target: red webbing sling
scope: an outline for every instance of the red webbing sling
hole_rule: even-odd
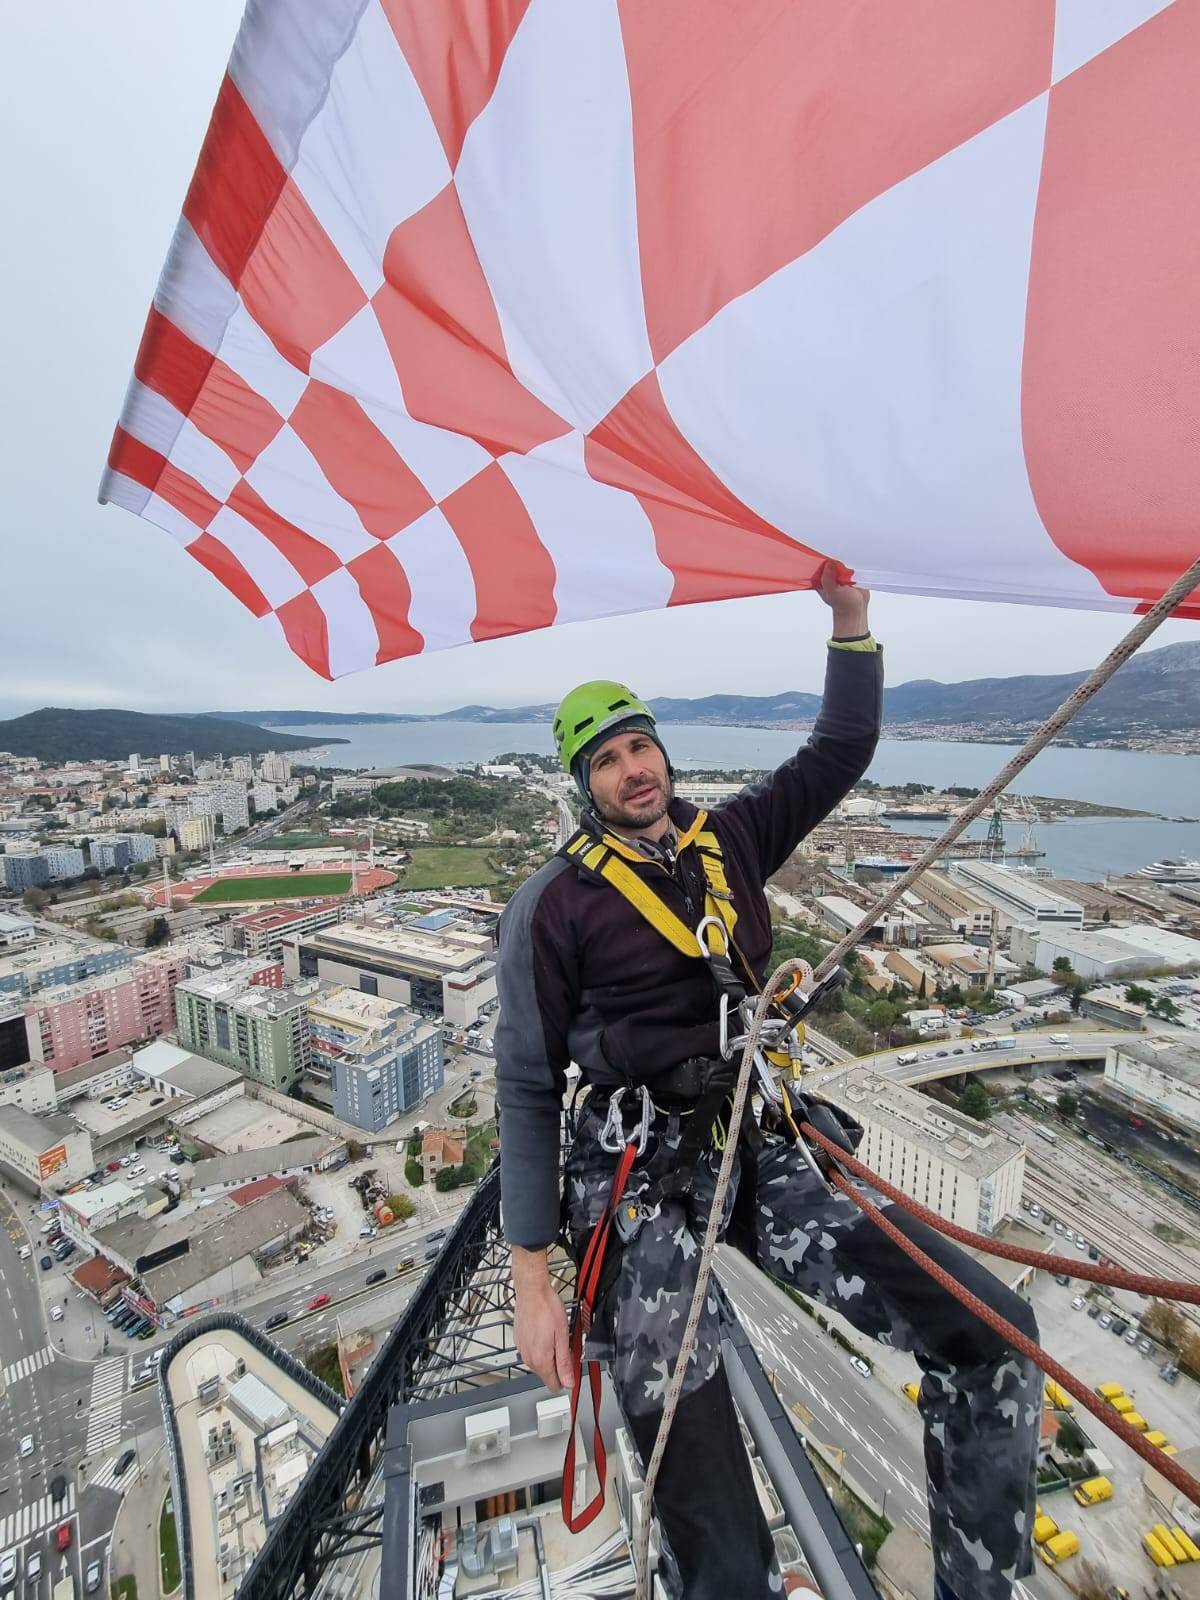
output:
[[[606,1456],[600,1425],[601,1377],[600,1364],[593,1360],[587,1363],[593,1422],[593,1457],[598,1479],[597,1493],[577,1515],[572,1515],[576,1449],[576,1420],[583,1384],[583,1347],[591,1328],[613,1216],[622,1196],[637,1153],[637,1143],[631,1140],[626,1146],[615,1171],[604,1210],[591,1234],[578,1274],[576,1309],[571,1328],[570,1345],[573,1378],[569,1441],[564,1459],[561,1498],[563,1522],[572,1534],[580,1532],[594,1520],[603,1506],[605,1498]]]

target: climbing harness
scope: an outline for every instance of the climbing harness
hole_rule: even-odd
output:
[[[630,1241],[666,1200],[689,1194],[699,1163],[708,1150],[736,1146],[739,1133],[755,1139],[758,1129],[748,1112],[736,1123],[727,1111],[737,1076],[733,1057],[751,1041],[758,1084],[768,1114],[785,1123],[812,1169],[825,1184],[827,1160],[812,1152],[799,1130],[795,1115],[816,1116],[827,1109],[833,1136],[843,1133],[830,1109],[779,1084],[776,1073],[789,1067],[797,1075],[804,1014],[845,976],[838,971],[807,994],[797,973],[770,998],[774,1011],[750,1041],[756,1000],[747,995],[747,986],[760,987],[733,940],[737,916],[727,879],[719,837],[707,827],[708,815],[701,810],[677,842],[677,854],[694,844],[701,862],[705,884],[704,914],[693,931],[632,868],[647,865],[647,858],[613,834],[579,829],[560,852],[585,875],[612,887],[680,953],[705,961],[716,991],[719,1028],[719,1057],[690,1059],[647,1082],[592,1092],[608,1095],[599,1148],[620,1157],[603,1211],[592,1231],[580,1265],[570,1344],[572,1366],[571,1439],[564,1461],[562,1488],[563,1519],[574,1533],[590,1525],[604,1504],[605,1448],[599,1422],[600,1368],[595,1360],[586,1363],[593,1418],[593,1457],[599,1479],[597,1494],[576,1514],[573,1508],[576,1421],[585,1378],[583,1353],[597,1305],[616,1277],[609,1248],[614,1232],[622,1245]],[[687,1121],[669,1168],[653,1176],[637,1196],[625,1193],[636,1160],[646,1153],[655,1111],[680,1113]],[[640,1112],[632,1132],[626,1133],[624,1119],[626,1093],[640,1095]],[[745,974],[745,982],[732,962],[735,953]],[[736,1017],[742,1031],[731,1032]]]

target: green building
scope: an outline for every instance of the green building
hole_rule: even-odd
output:
[[[245,968],[220,970],[181,981],[176,988],[177,1035],[180,1047],[236,1069],[256,1081],[285,1095],[299,1081],[310,1060],[308,1004],[316,985],[306,984],[294,989],[251,985]]]

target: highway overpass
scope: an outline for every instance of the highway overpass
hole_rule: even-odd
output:
[[[895,1049],[884,1049],[868,1056],[852,1058],[858,1062],[869,1062],[880,1076],[911,1085],[965,1073],[1042,1065],[1074,1065],[1103,1062],[1108,1048],[1134,1036],[1143,1041],[1156,1035],[1095,1030],[1073,1032],[1053,1030],[1070,1041],[1066,1044],[1055,1043],[1051,1030],[1023,1030],[1019,1033],[998,1036],[1016,1040],[1012,1047],[974,1050],[970,1047],[990,1037],[977,1034],[974,1039],[943,1039]],[[839,1063],[829,1071],[838,1072],[844,1063]],[[917,1060],[900,1060],[914,1056]]]

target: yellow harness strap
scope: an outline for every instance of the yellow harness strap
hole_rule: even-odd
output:
[[[576,859],[587,871],[608,881],[678,952],[697,959],[710,954],[727,955],[731,946],[736,913],[728,885],[719,838],[707,827],[708,813],[701,811],[677,841],[677,852],[694,843],[697,847],[706,880],[705,917],[716,917],[726,933],[726,949],[721,949],[717,928],[710,924],[705,929],[706,950],[700,946],[697,936],[626,862],[645,864],[647,858],[620,838],[606,832],[599,841],[582,829],[565,846],[565,854]]]

